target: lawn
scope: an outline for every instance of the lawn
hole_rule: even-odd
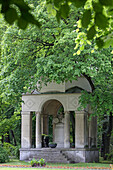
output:
[[[50,169],[52,168],[52,170],[63,169],[87,169],[87,167],[91,167],[89,169],[94,167],[98,167],[99,169],[104,167],[105,168],[110,168],[110,166],[111,162],[106,161],[102,161],[102,159],[100,163],[81,163],[69,164],[65,164],[53,163],[55,164],[51,163],[47,163],[46,168],[47,166],[49,170]],[[4,164],[8,166],[9,165],[19,165],[17,166],[22,165],[30,165],[30,164],[29,162],[21,161],[20,161],[16,159],[12,159],[14,160],[10,160],[10,162],[6,163],[2,163],[3,166]],[[5,170],[12,170],[10,169],[17,170],[21,169],[23,168],[17,167],[19,168],[13,167],[14,168],[8,167],[0,167],[1,170],[3,169],[3,170],[7,169]],[[31,170],[31,168],[24,168],[24,169]],[[33,168],[33,170],[36,170],[40,168],[38,168]],[[48,170],[45,168],[41,168],[41,170],[46,170],[44,169]]]

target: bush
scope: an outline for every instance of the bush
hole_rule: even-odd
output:
[[[46,165],[45,161],[46,160],[42,158],[38,161],[40,167],[41,166],[45,166]]]
[[[7,150],[0,146],[0,163],[8,162],[9,160],[8,154]]]
[[[109,154],[105,154],[107,155],[107,160],[109,160],[113,162],[113,149]]]
[[[3,148],[6,150],[7,150],[9,156],[12,157],[19,158],[19,150],[20,146],[15,146],[9,143],[4,142],[3,144]]]
[[[32,167],[39,165],[38,164],[38,159],[37,161],[34,157],[30,162]]]
[[[40,160],[36,160],[34,157],[30,162],[32,167],[45,166],[46,165],[45,160],[46,159],[41,158]]]

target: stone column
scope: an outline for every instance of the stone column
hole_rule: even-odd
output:
[[[41,135],[44,134],[43,121],[44,118],[42,114],[41,116]]]
[[[32,113],[30,112],[21,112],[22,116],[21,129],[21,148],[31,148],[32,144]]]
[[[48,135],[48,122],[49,124],[48,119],[48,115],[44,114],[46,115],[43,115],[43,133],[47,135]]]
[[[70,148],[70,112],[66,111],[65,113],[64,122],[64,148]]]
[[[55,142],[55,127],[56,125],[53,120],[52,124],[53,122],[53,142]],[[54,116],[53,119],[55,118]]]
[[[36,112],[36,148],[41,148],[41,119],[40,112]]]
[[[97,137],[97,117],[92,117],[89,123],[89,147],[95,146],[96,148],[97,145],[97,141],[96,143]]]
[[[85,145],[87,145],[87,114],[83,111],[76,111],[75,116],[75,147],[78,148],[84,148]]]

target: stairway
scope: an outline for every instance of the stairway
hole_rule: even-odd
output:
[[[52,148],[53,149],[46,148],[43,150],[41,150],[36,153],[36,154],[29,158],[29,160],[32,160],[33,158],[37,159],[41,159],[41,158],[45,159],[46,162],[51,163],[70,163],[70,161],[67,157],[67,156],[64,155],[61,151],[62,150],[58,150],[57,148],[57,150]]]

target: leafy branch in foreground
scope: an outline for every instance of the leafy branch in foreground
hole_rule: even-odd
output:
[[[24,0],[0,0],[1,9],[1,13],[3,14],[6,21],[11,25],[16,21],[17,21],[17,24],[19,28],[24,29],[27,27],[28,23],[34,24],[38,26],[38,27],[42,26],[40,24],[35,18],[29,11],[31,10],[31,7],[28,6],[27,3],[24,2]]]

